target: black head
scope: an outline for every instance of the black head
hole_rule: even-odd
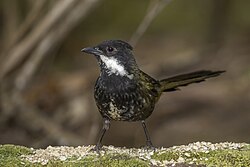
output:
[[[109,76],[110,75],[114,74],[124,76],[129,75],[134,68],[137,68],[136,62],[134,58],[132,53],[133,47],[129,44],[128,43],[121,40],[107,40],[93,47],[88,47],[81,50],[81,51],[86,53],[95,55],[100,65],[101,69],[102,72],[106,72]]]
[[[131,45],[124,41],[120,40],[106,40],[108,41],[103,41],[103,42],[94,47],[83,48],[81,51],[86,53],[93,54],[97,56],[101,55],[110,56],[108,57],[120,55],[131,54],[131,52],[133,49],[133,47]]]

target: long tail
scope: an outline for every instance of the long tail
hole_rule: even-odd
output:
[[[160,80],[161,88],[163,92],[168,92],[172,91],[179,90],[179,87],[188,85],[192,83],[198,83],[206,80],[207,78],[219,76],[222,73],[226,71],[213,71],[201,70],[203,71],[198,71],[190,73],[179,75],[172,77],[166,79]]]

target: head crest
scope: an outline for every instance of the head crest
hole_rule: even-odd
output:
[[[107,41],[103,41],[101,45],[104,44],[104,45],[108,45],[119,46],[119,45],[131,50],[133,50],[133,47],[128,43],[122,40],[105,40]]]
[[[127,48],[131,50],[133,50],[133,47],[128,43],[124,41],[120,40],[115,40],[125,46]]]

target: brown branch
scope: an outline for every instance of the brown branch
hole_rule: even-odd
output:
[[[40,1],[35,1],[31,2],[32,4],[31,10],[26,18],[22,24],[17,30],[17,31],[12,33],[14,34],[9,44],[9,46],[6,46],[8,50],[12,49],[12,45],[13,46],[19,42],[24,36],[31,28],[37,21],[42,13],[43,8],[44,9],[46,2],[46,0],[42,0]],[[5,52],[7,52],[6,50]]]
[[[146,31],[149,26],[157,15],[163,10],[165,6],[171,2],[171,0],[156,0],[158,1],[153,0],[154,4],[153,5],[151,4],[149,5],[149,9],[146,14],[142,21],[135,32],[132,36],[130,40],[130,44],[133,46],[135,46],[136,45],[138,41]]]
[[[0,75],[0,80],[1,80],[11,71],[22,61],[27,57],[29,52],[33,49],[44,36],[48,31],[52,29],[52,27],[56,25],[60,19],[63,19],[67,13],[71,10],[74,5],[78,0],[60,0],[56,5],[36,27],[29,35],[14,47],[13,47],[5,58],[6,58],[4,62],[4,63],[1,64]]]
[[[23,67],[17,76],[17,78],[15,82],[16,87],[20,90],[24,88],[30,80],[33,75],[38,67],[39,65],[45,57],[54,47],[58,46],[60,42],[80,21],[82,19],[87,16],[87,15],[92,7],[94,7],[96,3],[100,1],[101,0],[94,0],[90,1],[81,1],[75,5],[74,9],[66,16],[62,22],[58,23],[56,27],[51,31],[46,34],[46,35],[39,44],[38,46],[32,54],[29,60],[25,63]]]
[[[27,127],[32,129],[32,127],[37,127],[41,128],[51,136],[56,139],[60,139],[65,140],[68,142],[73,141],[74,144],[79,144],[83,142],[83,140],[79,140],[79,138],[73,134],[64,131],[61,126],[49,118],[45,117],[41,115],[39,110],[33,107],[26,105],[22,98],[19,90],[25,87],[40,64],[45,57],[53,48],[59,45],[61,40],[80,22],[80,20],[87,16],[90,10],[99,0],[87,0],[83,1],[79,0],[71,1],[66,0],[57,1],[57,6],[53,8],[51,12],[49,12],[33,31],[19,44],[10,52],[4,64],[3,63],[1,68],[5,71],[0,71],[2,77],[6,75],[10,71],[16,67],[20,61],[26,60],[23,65],[15,80],[15,85],[17,89],[11,89],[11,91],[8,91],[8,98],[11,99],[7,102],[11,107],[7,114],[10,115],[17,114],[20,121],[28,124]],[[7,90],[2,87],[1,88],[2,91],[7,92]],[[4,110],[9,106],[2,106]],[[2,120],[8,120],[8,115],[7,117]],[[26,56],[30,56],[28,60]],[[58,4],[59,2],[64,4]]]

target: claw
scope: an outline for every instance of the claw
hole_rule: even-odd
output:
[[[100,155],[100,151],[102,147],[102,145],[98,144],[96,145],[94,145],[96,146],[89,151],[93,151]]]
[[[144,147],[148,150],[151,150],[155,151],[156,149],[153,145],[151,141],[146,141],[146,146]]]

